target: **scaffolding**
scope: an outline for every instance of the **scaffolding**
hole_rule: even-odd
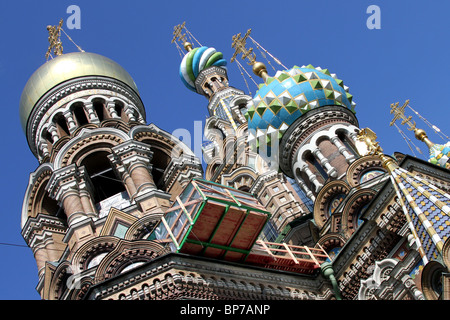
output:
[[[182,253],[236,262],[241,262],[262,267],[301,273],[313,273],[324,262],[330,258],[321,247],[317,248],[289,245],[284,243],[265,242],[257,239],[271,216],[252,194],[229,187],[201,179],[193,179],[176,199],[170,209],[168,209],[148,239],[168,244],[173,252]]]

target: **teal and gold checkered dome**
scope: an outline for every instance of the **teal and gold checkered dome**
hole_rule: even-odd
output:
[[[270,77],[262,84],[253,99],[248,106],[246,117],[248,121],[249,135],[249,142],[254,139],[264,136],[269,149],[275,132],[280,139],[288,127],[292,124],[299,118],[310,110],[326,106],[336,105],[346,107],[354,112],[355,103],[352,100],[352,96],[348,91],[342,80],[337,78],[335,74],[331,74],[327,69],[315,68],[311,65],[299,67],[295,66],[288,70],[282,71],[278,71],[274,77]],[[257,139],[256,146],[261,142]]]

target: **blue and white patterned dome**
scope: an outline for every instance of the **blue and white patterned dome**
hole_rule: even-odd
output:
[[[270,133],[277,132],[280,139],[288,127],[304,114],[313,109],[334,105],[343,106],[354,112],[355,103],[352,100],[352,96],[342,81],[326,69],[316,68],[309,65],[301,67],[295,66],[291,69],[284,71],[278,71],[274,77],[269,77],[264,84],[261,84],[252,101],[248,106],[246,117],[248,121],[249,135],[249,141],[262,136],[266,137],[267,146],[270,147],[271,143],[271,137]],[[255,146],[259,146],[258,140]]]

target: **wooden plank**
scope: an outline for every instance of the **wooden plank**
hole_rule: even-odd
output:
[[[230,206],[227,212],[214,237],[211,242],[217,244],[229,246],[245,216],[245,211],[235,207]]]
[[[299,263],[296,258],[292,253],[290,249],[289,248],[286,243],[283,243],[283,245],[287,251],[290,256],[297,265]]]
[[[215,227],[223,213],[226,208],[226,204],[217,203],[213,203],[209,201],[204,206],[202,211],[198,213],[194,225],[193,225],[190,233],[189,238],[193,239],[197,239],[204,242],[207,242],[213,232]]]
[[[268,252],[270,256],[272,256],[275,261],[277,261],[277,257],[274,255],[263,241],[258,241],[259,244]]]
[[[250,249],[253,245],[257,239],[262,229],[266,222],[268,217],[265,215],[261,215],[252,211],[249,211],[246,216],[246,220],[242,222],[242,226],[234,241],[235,244],[233,246],[241,248]]]
[[[193,224],[193,222],[192,218],[189,213],[186,209],[184,205],[178,195],[176,198],[176,199],[182,210],[185,214],[190,223]]]
[[[178,250],[180,249],[179,245],[170,228],[169,227],[168,223],[167,222],[164,217],[161,217],[161,221],[162,221],[164,225],[167,230],[168,233],[171,238],[177,249]]]
[[[305,247],[305,251],[306,249],[307,251],[310,255],[310,256],[316,264],[320,266],[319,262],[318,262],[314,256],[308,248],[309,247]]]

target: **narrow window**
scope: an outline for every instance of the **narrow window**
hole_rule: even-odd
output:
[[[101,101],[97,100],[95,101],[93,101],[93,106],[99,120],[101,123],[104,119],[104,105]]]
[[[69,135],[69,131],[67,123],[65,118],[62,114],[58,114],[60,115],[55,116],[55,123],[59,132],[60,136]]]
[[[89,122],[83,107],[82,105],[77,105],[79,106],[74,107],[73,112],[74,110],[74,115],[78,124],[78,126],[82,126],[88,124]]]

